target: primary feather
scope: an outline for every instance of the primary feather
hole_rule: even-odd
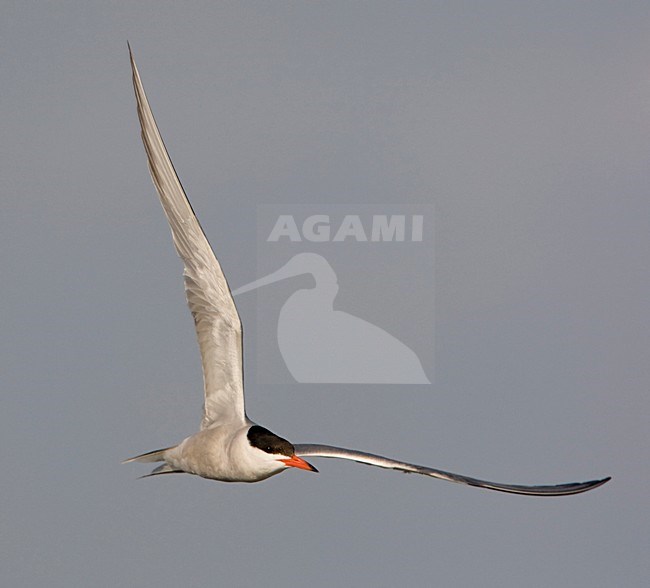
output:
[[[415,473],[449,481],[508,493],[539,496],[561,496],[581,493],[597,487],[607,482],[610,477],[599,480],[553,485],[526,486],[495,483],[456,474],[440,470],[399,461],[373,454],[326,445],[306,444],[295,445],[296,455],[303,457],[319,457],[344,459],[388,469],[393,469],[409,473]]]
[[[226,279],[183,189],[160,134],[150,107],[132,54],[129,48],[138,113],[150,172],[172,232],[174,245],[184,264],[184,281],[187,301],[194,320],[201,355],[204,381],[204,411],[200,429],[228,422],[244,424],[246,420],[244,404],[242,331],[241,322]]]

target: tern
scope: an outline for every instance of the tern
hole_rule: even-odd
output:
[[[132,73],[142,137],[152,178],[171,229],[174,245],[184,264],[184,282],[187,301],[194,319],[202,362],[204,382],[204,411],[199,431],[174,446],[150,452],[125,460],[125,462],[164,462],[145,477],[171,473],[186,473],[224,482],[258,482],[291,468],[317,472],[316,468],[304,459],[315,457],[344,459],[384,468],[419,474],[463,484],[509,493],[540,496],[556,496],[576,494],[593,489],[607,482],[611,478],[556,485],[528,486],[494,483],[383,457],[378,455],[326,445],[308,444],[293,444],[250,420],[246,414],[244,403],[242,327],[227,281],[179,180],[155,122],[131,50],[129,46]]]

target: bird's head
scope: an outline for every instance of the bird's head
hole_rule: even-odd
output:
[[[249,442],[252,447],[262,452],[262,457],[271,463],[275,462],[279,467],[283,468],[293,467],[310,471],[319,472],[316,468],[303,459],[295,455],[295,448],[290,442],[276,435],[270,431],[258,425],[254,425],[248,430],[247,437]]]

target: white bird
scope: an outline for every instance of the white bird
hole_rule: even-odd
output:
[[[577,483],[541,486],[525,486],[493,483],[357,451],[324,445],[305,444],[295,445],[256,424],[247,417],[244,406],[242,330],[240,320],[227,281],[187,198],[165,147],[146,97],[136,65],[129,46],[138,114],[150,172],[172,231],[174,245],[184,264],[184,278],[187,301],[194,319],[202,361],[204,381],[204,411],[200,431],[174,446],[130,458],[125,462],[164,462],[147,476],[171,473],[187,473],[225,482],[258,482],[292,467],[317,472],[303,457],[340,458],[385,468],[421,474],[450,481],[509,493],[545,496],[577,494],[597,487],[607,482],[610,478]]]

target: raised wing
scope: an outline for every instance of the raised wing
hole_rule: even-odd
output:
[[[584,482],[555,485],[533,486],[512,485],[495,483],[455,474],[427,467],[407,463],[368,453],[325,445],[300,444],[294,446],[296,455],[300,457],[320,457],[346,459],[369,465],[411,473],[416,473],[453,482],[509,493],[536,496],[561,496],[581,493],[595,488],[609,481],[610,477],[598,480]]]
[[[172,232],[175,248],[184,263],[184,278],[187,301],[194,320],[202,361],[205,397],[202,430],[216,423],[246,422],[243,392],[243,367],[242,332],[241,323],[227,281],[181,185],[158,129],[147,99],[133,56],[129,47],[135,93],[144,146],[147,154],[150,172]]]

